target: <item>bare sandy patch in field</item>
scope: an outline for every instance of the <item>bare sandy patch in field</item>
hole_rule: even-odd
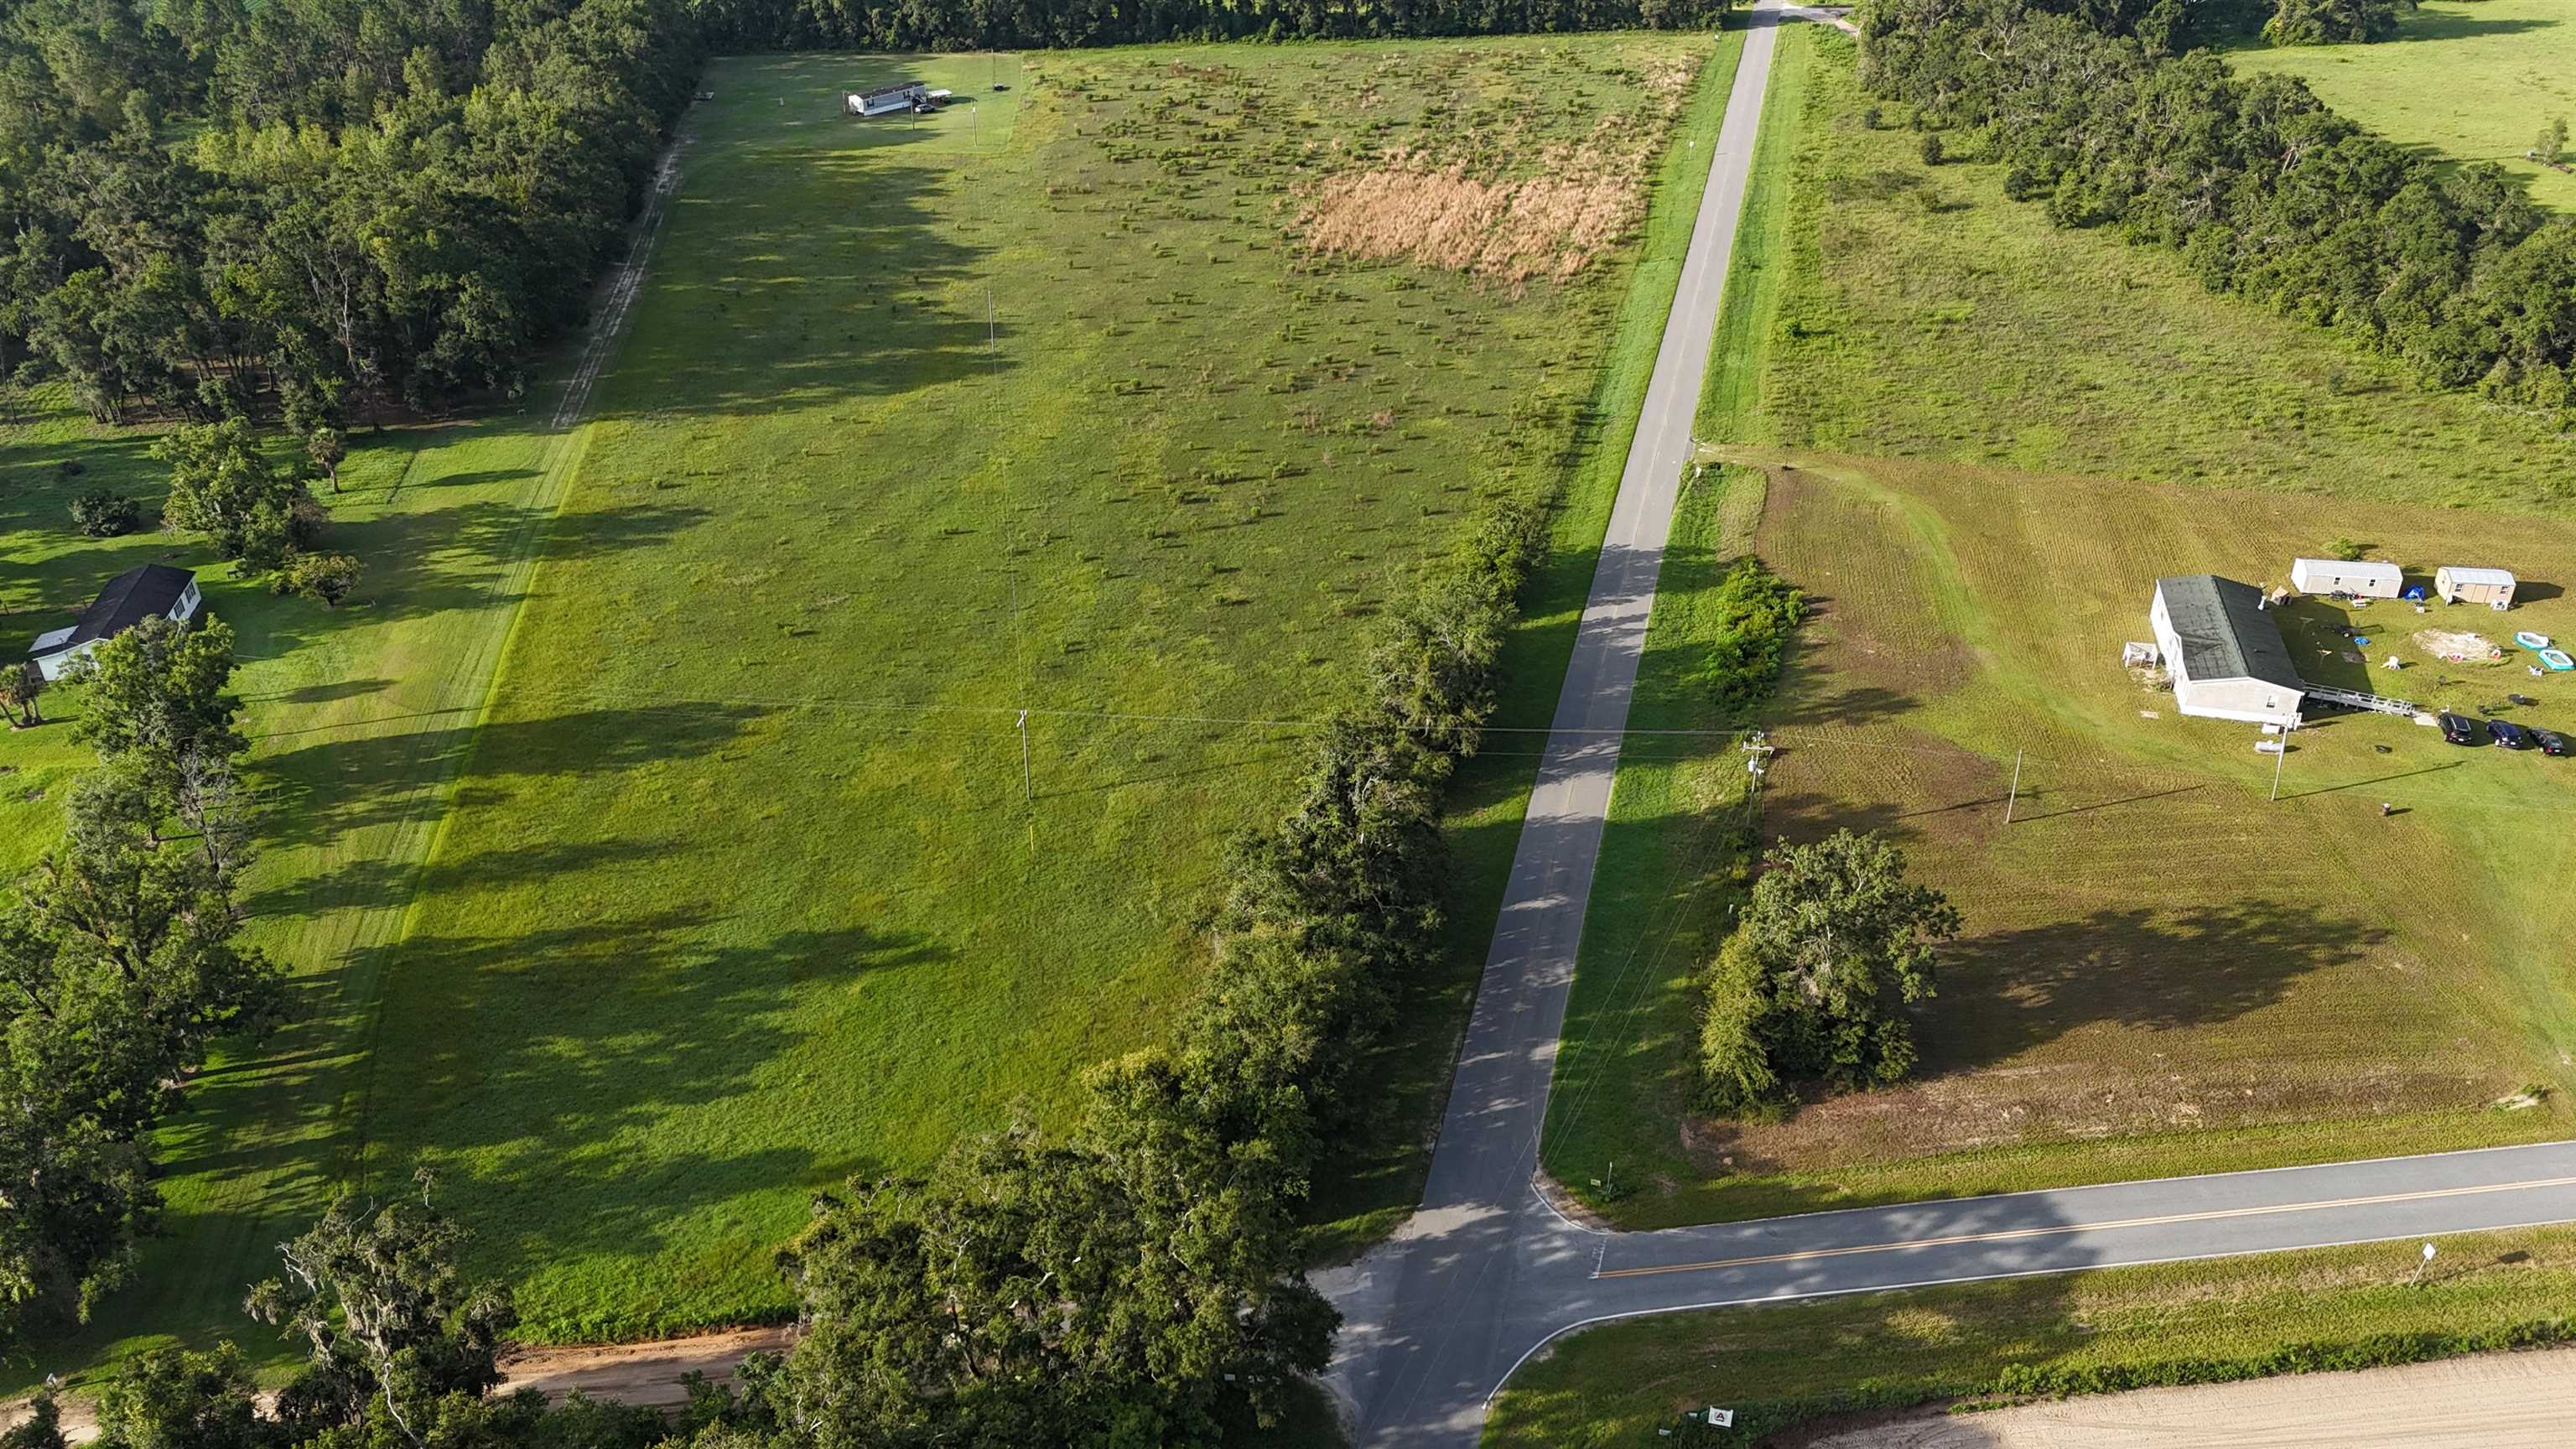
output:
[[[2219,1385],[2153,1389],[1962,1415],[1926,1413],[1872,1423],[1805,1441],[1808,1449],[2176,1449],[2320,1449],[2403,1443],[2414,1449],[2542,1449],[2566,1444],[2576,1416],[2576,1351],[2553,1350],[2496,1354],[2356,1373],[2323,1373]]]

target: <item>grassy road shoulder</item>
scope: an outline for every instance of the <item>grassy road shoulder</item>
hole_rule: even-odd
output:
[[[2576,1228],[2552,1227],[2453,1237],[2420,1288],[2409,1284],[2417,1260],[2412,1241],[1959,1286],[1708,1313],[1686,1313],[1611,1324],[1562,1340],[1524,1367],[1496,1402],[1483,1443],[1490,1449],[1601,1449],[1652,1444],[1682,1410],[1714,1403],[1734,1407],[1739,1442],[1830,1414],[1930,1403],[2004,1400],[2364,1367],[2566,1339],[2576,1331]]]

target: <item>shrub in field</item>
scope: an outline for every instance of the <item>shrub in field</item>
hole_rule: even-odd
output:
[[[1696,675],[1718,707],[1732,716],[1746,716],[1767,698],[1785,663],[1787,642],[1804,615],[1804,594],[1774,574],[1758,560],[1748,557],[1735,563],[1714,595],[1715,631],[1709,653]]]
[[[360,562],[352,555],[295,552],[290,554],[270,581],[271,593],[281,596],[291,594],[320,601],[327,608],[335,608],[353,588],[361,573]]]
[[[140,518],[140,506],[134,499],[107,489],[96,489],[82,494],[73,500],[70,510],[74,524],[85,537],[96,539],[118,536],[132,530]]]
[[[2367,550],[2360,542],[2344,536],[2338,536],[2327,545],[2328,556],[2336,560],[2349,562],[2362,560]]]
[[[1906,882],[1904,854],[1881,837],[1841,830],[1817,844],[1776,848],[1709,974],[1701,1040],[1703,1079],[1708,1098],[1723,1110],[1742,1110],[1777,1101],[1783,1081],[1809,1077],[1846,1090],[1887,1085],[1911,1074],[1917,1059],[1910,1028],[1898,1007],[1935,994],[1935,948],[1962,928],[1958,913],[1938,890]]]

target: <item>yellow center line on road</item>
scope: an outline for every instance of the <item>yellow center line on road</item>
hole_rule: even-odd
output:
[[[1592,1275],[1595,1279],[1621,1278],[1792,1262],[1920,1248],[2003,1242],[2087,1232],[2211,1221],[2278,1214],[2394,1204],[2473,1195],[2576,1186],[2576,1176],[2336,1199],[2223,1209],[2119,1220],[2062,1224],[1778,1253],[1685,1263],[1602,1270]]]

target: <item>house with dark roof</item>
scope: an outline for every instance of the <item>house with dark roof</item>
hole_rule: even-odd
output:
[[[2178,708],[2182,714],[2295,727],[2307,686],[2295,669],[2273,613],[2256,587],[2207,574],[2163,577],[2156,583],[2150,618],[2161,660],[2170,677]]]
[[[159,564],[144,564],[112,578],[76,623],[38,636],[28,656],[48,682],[59,678],[76,659],[90,653],[98,643],[130,629],[147,618],[164,617],[183,623],[193,618],[203,601],[192,571]]]

